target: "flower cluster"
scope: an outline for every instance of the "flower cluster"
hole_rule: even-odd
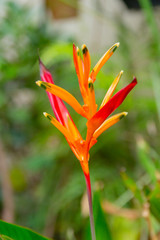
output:
[[[119,91],[113,96],[112,96],[115,89],[122,75],[123,71],[120,72],[115,79],[108,90],[99,108],[99,110],[95,99],[94,84],[97,75],[99,71],[105,63],[112,55],[119,45],[119,43],[116,43],[106,52],[90,72],[91,65],[90,56],[88,49],[84,44],[82,47],[82,53],[83,57],[81,57],[80,51],[78,47],[73,44],[73,58],[76,71],[78,78],[80,90],[84,103],[83,107],[76,99],[76,98],[67,91],[62,88],[55,85],[51,75],[44,65],[40,59],[40,69],[41,81],[36,81],[37,85],[43,87],[47,92],[55,117],[55,118],[48,113],[44,113],[44,116],[48,118],[51,122],[65,137],[70,147],[77,158],[80,162],[82,168],[85,175],[89,174],[88,162],[89,160],[89,151],[92,146],[96,143],[98,138],[100,134],[124,117],[128,114],[124,112],[112,116],[108,118],[111,113],[122,103],[128,94],[133,88],[137,83],[136,78],[128,85]],[[79,114],[87,119],[87,130],[86,139],[84,140],[81,135],[73,121],[63,101],[67,103]]]

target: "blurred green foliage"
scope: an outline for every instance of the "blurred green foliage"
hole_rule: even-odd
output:
[[[32,9],[18,5],[12,1],[5,4],[6,12],[0,23],[0,135],[9,163],[11,180],[15,198],[15,223],[29,227],[39,232],[56,239],[78,240],[84,238],[89,240],[89,233],[86,227],[89,223],[89,218],[82,215],[81,206],[81,201],[85,191],[85,182],[78,162],[70,150],[64,137],[42,116],[43,111],[53,114],[46,93],[35,85],[35,81],[39,79],[38,52],[43,61],[53,74],[56,84],[71,92],[82,102],[79,91],[77,78],[72,59],[72,37],[67,38],[54,31],[50,31],[48,20],[43,15],[38,21],[34,21]],[[159,57],[157,50],[159,47],[158,28],[154,22],[154,15],[151,8],[145,5],[145,1],[140,1],[147,18],[147,22],[138,37],[118,18],[117,25],[118,38],[121,44],[119,49],[106,64],[98,75],[95,83],[96,99],[99,105],[111,82],[121,69],[125,70],[122,82],[118,85],[118,90],[129,82],[134,74],[138,79],[138,84],[136,88],[127,98],[118,111],[128,111],[129,115],[119,123],[110,129],[100,137],[98,142],[92,150],[90,164],[91,178],[94,190],[97,182],[104,186],[99,197],[99,192],[95,194],[95,204],[94,211],[96,228],[98,232],[97,240],[102,239],[102,234],[106,235],[105,239],[128,240],[128,238],[135,240],[139,239],[147,234],[145,219],[130,220],[117,216],[107,216],[102,210],[101,203],[106,199],[119,206],[140,209],[145,200],[151,206],[150,211],[154,220],[153,228],[156,232],[160,231],[159,223],[159,198],[159,187],[156,175],[160,168],[160,141],[159,112],[160,106],[158,94],[160,74],[158,65]],[[67,106],[80,132],[85,136],[85,122],[71,108]],[[122,167],[127,168],[127,175],[122,175],[128,182],[123,183],[120,173]],[[143,138],[147,143],[147,147],[139,145],[139,139]],[[146,179],[145,183],[139,188],[136,183],[142,179]],[[147,38],[142,37],[147,29],[152,29]],[[101,56],[92,57],[92,67]],[[2,212],[2,195],[0,190],[0,212]],[[132,190],[132,194],[125,186]],[[141,201],[137,203],[136,197]]]

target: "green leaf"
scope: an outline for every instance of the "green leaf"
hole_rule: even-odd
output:
[[[102,208],[100,204],[99,194],[97,191],[95,194],[94,192],[93,204],[94,222],[95,224],[96,240],[101,240],[103,239],[108,240],[112,240],[112,239],[108,224],[107,225],[105,214],[103,212]],[[85,240],[91,240],[90,228],[89,224],[86,230]]]
[[[101,240],[103,239],[108,240],[112,240],[111,234],[108,226],[106,222],[106,218],[104,213],[103,212],[102,208],[100,204],[100,201],[98,192],[96,193],[95,193],[93,201],[93,210],[95,214],[95,226],[96,236],[97,240]]]
[[[160,199],[158,198],[152,197],[150,200],[150,208],[151,212],[153,215],[158,221],[159,223],[160,221]]]
[[[0,240],[13,240],[13,238],[8,237],[4,235],[0,235]]]
[[[158,180],[155,188],[151,193],[149,198],[150,208],[151,212],[156,219],[160,222],[160,182],[159,184]]]
[[[142,193],[141,191],[134,180],[129,177],[128,176],[124,171],[120,173],[122,174],[121,175],[124,182],[127,188],[130,189],[133,194],[134,194],[135,198],[137,198],[142,205],[144,201],[143,198]]]
[[[138,151],[139,160],[142,166],[148,174],[153,182],[156,182],[156,167],[153,161],[150,156],[150,148],[144,140],[140,140],[138,143],[138,149],[137,153]]]
[[[27,228],[19,226],[5,222],[1,220],[0,221],[0,240],[23,240],[45,240],[49,239],[42,236],[38,234]]]

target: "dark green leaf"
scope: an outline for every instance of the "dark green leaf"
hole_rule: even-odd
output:
[[[0,221],[0,233],[1,234],[0,236],[2,240],[23,240],[45,240],[49,239],[42,236],[36,233],[29,229],[19,226],[5,222],[1,220]]]

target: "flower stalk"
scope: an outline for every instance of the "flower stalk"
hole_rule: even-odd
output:
[[[93,211],[92,200],[92,195],[91,186],[90,175],[89,173],[87,174],[84,173],[86,183],[87,193],[88,200],[89,210],[90,223],[91,231],[92,240],[96,240],[95,230],[94,223]]]

